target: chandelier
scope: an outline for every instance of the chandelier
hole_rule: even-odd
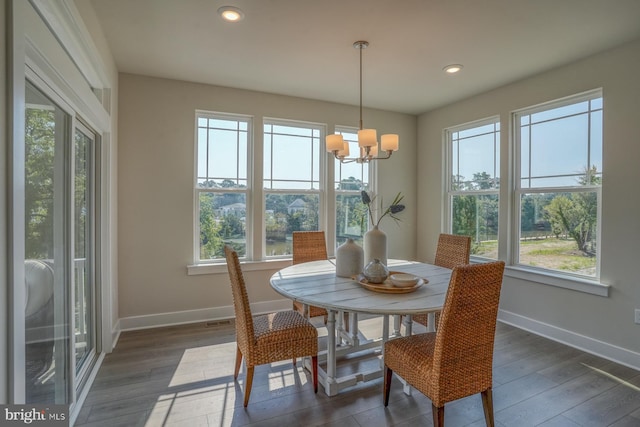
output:
[[[386,134],[381,136],[381,141],[380,148],[384,155],[378,156],[378,148],[377,133],[376,129],[363,129],[362,110],[363,110],[362,101],[362,50],[369,46],[368,41],[355,41],[353,47],[360,50],[360,97],[359,101],[360,117],[358,135],[359,156],[350,158],[349,147],[349,143],[339,134],[334,134],[326,136],[326,148],[328,152],[333,153],[334,157],[342,163],[349,163],[353,162],[362,163],[367,163],[374,160],[380,160],[390,158],[393,152],[398,150],[399,142],[399,136],[396,134]]]

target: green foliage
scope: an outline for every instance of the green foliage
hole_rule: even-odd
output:
[[[357,179],[354,177],[349,177],[349,178],[341,180],[337,189],[339,190],[354,191],[358,191],[362,189],[363,188],[363,184],[361,180]]]
[[[54,177],[55,125],[55,112],[50,110],[27,108],[25,118],[25,242],[25,258],[31,258],[42,259],[53,258],[53,211]]]
[[[214,210],[213,206],[214,194],[210,193],[204,193],[200,195],[200,259],[212,259],[217,257],[221,257],[224,252],[224,242],[220,236],[220,226],[215,220]]]
[[[568,195],[560,195],[554,198],[545,208],[547,214],[553,230],[555,234],[566,233],[574,239],[580,251],[590,255],[594,255],[593,240],[597,218],[597,195],[593,192],[587,193],[571,193]]]
[[[336,198],[336,231],[339,238],[362,236],[366,231],[362,219],[366,214],[366,206],[362,203],[360,194],[339,194]]]
[[[551,225],[552,231],[558,236],[564,232],[574,239],[579,250],[590,256],[595,256],[595,233],[597,222],[597,193],[593,191],[584,191],[586,192],[571,193],[559,195],[552,199],[545,208],[546,215]],[[601,184],[601,177],[597,175],[596,166],[585,168],[584,175],[578,179],[579,184],[584,186],[588,185],[592,186]]]

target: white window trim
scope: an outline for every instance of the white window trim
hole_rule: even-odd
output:
[[[355,193],[350,190],[336,190],[335,162],[333,154],[329,154],[331,160],[332,168],[330,175],[331,177],[331,184],[328,190],[327,195],[328,199],[332,205],[328,213],[330,217],[329,221],[331,233],[327,233],[327,243],[329,251],[329,256],[333,256],[338,246],[336,233],[337,229],[337,225],[336,200],[339,195],[349,195]],[[369,194],[377,194],[377,161],[368,162],[368,171],[367,182]],[[357,135],[359,128],[351,126],[337,125],[334,128],[334,133],[352,133]]]
[[[500,121],[500,116],[497,115],[461,124],[444,129],[443,134],[445,161],[445,166],[444,170],[445,176],[443,180],[445,188],[443,195],[443,230],[448,233],[452,232],[453,223],[452,216],[452,197],[456,195],[497,195],[500,204],[501,190],[504,184],[504,180],[502,180],[499,187],[493,190],[482,190],[466,191],[452,190],[453,163],[454,155],[452,149],[452,134],[458,132],[477,127],[498,123],[500,126],[500,136],[497,147],[495,147],[494,158],[500,154],[500,144],[502,137],[503,127]],[[484,262],[495,259],[475,255],[471,255],[470,259],[475,262]],[[496,172],[501,172],[501,165],[499,161],[496,165]],[[498,213],[498,222],[503,217],[502,213],[499,208]],[[500,232],[498,232],[498,244],[500,244]]]
[[[501,155],[499,168],[500,172],[510,171],[508,175],[501,173],[502,177],[498,191],[500,199],[499,220],[501,224],[499,234],[499,258],[508,260],[504,276],[527,281],[608,298],[611,286],[602,282],[599,276],[594,278],[563,272],[513,264],[513,255],[517,248],[512,235],[518,235],[520,216],[515,214],[519,208],[517,201],[519,194],[516,190],[516,185],[519,181],[520,166],[519,145],[516,140],[518,123],[516,117],[519,113],[526,112],[530,114],[546,110],[565,101],[572,101],[566,103],[575,103],[602,96],[602,89],[596,89],[584,93],[550,101],[539,105],[512,111],[509,119],[510,128],[506,129],[498,115],[443,129],[442,140],[444,145],[442,161],[447,166],[443,168],[442,215],[442,230],[450,233],[452,228],[450,195],[455,194],[468,194],[468,192],[450,192],[452,171],[451,164],[453,156],[449,133],[475,126],[479,126],[491,123],[497,119],[500,123],[501,142],[508,141],[510,154],[506,156]],[[556,187],[557,192],[587,191],[596,190],[598,197],[598,218],[602,217],[601,186]],[[486,262],[486,258],[471,256],[471,263]],[[597,272],[601,261],[599,244],[597,248]],[[537,188],[522,189],[524,193],[538,192]],[[601,227],[597,228],[597,241],[601,242]],[[505,153],[499,146],[500,154]],[[508,167],[502,167],[506,162]],[[550,187],[545,187],[548,192]]]
[[[512,200],[508,204],[510,211],[510,237],[507,242],[507,257],[509,264],[505,270],[505,276],[526,280],[536,283],[559,287],[605,297],[609,296],[610,285],[600,282],[601,245],[597,245],[596,277],[592,278],[567,272],[538,268],[517,263],[519,247],[519,243],[514,236],[519,236],[520,218],[520,195],[524,193],[549,192],[571,192],[596,190],[598,199],[598,226],[596,232],[597,241],[601,243],[601,221],[602,215],[601,186],[550,187],[520,188],[520,157],[519,118],[522,113],[533,114],[555,107],[586,101],[598,97],[603,97],[602,89],[600,88],[573,95],[517,110],[511,111],[510,130],[512,154],[509,167],[513,172],[510,177],[509,188],[509,194]]]
[[[287,259],[280,259],[272,258],[267,260],[255,261],[249,261],[247,260],[241,261],[242,269],[244,271],[275,271],[291,265],[292,261],[290,257]],[[218,274],[229,274],[225,260],[221,260],[217,262],[187,265],[187,276],[197,275]]]
[[[246,244],[247,250],[245,256],[240,258],[243,260],[250,258],[250,249],[253,242],[253,223],[252,219],[253,169],[251,166],[253,161],[253,146],[254,120],[253,116],[240,114],[235,114],[202,110],[196,110],[194,117],[194,146],[193,191],[193,233],[192,237],[193,241],[193,264],[188,265],[188,269],[201,265],[209,266],[219,264],[225,266],[226,262],[225,258],[200,260],[200,210],[199,195],[202,193],[234,193],[245,194],[246,206]],[[247,136],[247,189],[228,189],[226,190],[198,188],[198,119],[203,117],[215,119],[230,120],[244,120],[248,123]]]
[[[334,157],[330,153],[326,153],[325,142],[328,126],[322,123],[267,117],[256,118],[248,115],[202,110],[196,110],[194,122],[194,170],[193,174],[194,192],[193,262],[186,266],[187,275],[223,274],[227,272],[225,259],[199,260],[199,193],[203,191],[216,192],[215,190],[197,188],[198,134],[197,136],[198,117],[228,118],[233,120],[244,119],[250,122],[247,160],[248,164],[247,215],[247,256],[240,259],[245,271],[270,271],[291,265],[291,257],[286,255],[267,257],[264,243],[265,227],[264,217],[260,211],[265,212],[265,194],[283,193],[318,194],[320,209],[318,221],[319,229],[325,231],[329,256],[334,256],[336,243],[336,225],[335,198],[338,193],[334,187],[335,175]],[[264,189],[263,169],[264,153],[264,124],[310,127],[320,130],[319,175],[319,190],[277,189]],[[369,166],[368,179],[369,191],[375,193],[377,189],[377,165],[373,161]],[[355,133],[358,129],[351,126],[335,125],[336,131],[351,131]],[[241,193],[246,190],[236,190]]]
[[[609,296],[610,285],[602,283],[598,280],[588,280],[583,276],[571,275],[570,273],[556,274],[551,270],[536,269],[535,267],[530,267],[524,268],[521,266],[514,266],[512,265],[505,268],[505,276],[529,281],[541,284],[548,285],[605,297]]]
[[[262,175],[259,179],[261,183],[261,200],[262,212],[266,212],[266,196],[269,194],[317,194],[319,199],[318,230],[327,230],[327,214],[328,206],[327,189],[331,187],[327,186],[328,173],[327,170],[327,157],[325,147],[325,137],[327,134],[327,128],[326,124],[308,121],[295,120],[269,117],[263,117],[262,125],[259,131],[263,139],[263,144],[260,159],[264,165],[264,143],[265,125],[295,127],[300,127],[319,130],[318,171],[318,189],[278,189],[266,188],[264,184],[264,170]],[[266,226],[265,217],[263,216],[260,225],[262,232],[259,244],[255,239],[254,241],[260,248],[261,260],[256,262],[268,262],[272,260],[291,260],[291,255],[285,255],[267,256],[265,240],[266,232]]]

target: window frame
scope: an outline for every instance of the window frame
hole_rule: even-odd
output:
[[[601,242],[602,208],[602,185],[542,186],[522,187],[522,164],[522,132],[521,117],[535,114],[596,99],[602,99],[602,105],[599,109],[588,107],[586,112],[576,114],[590,114],[594,111],[601,111],[604,115],[604,96],[600,88],[512,111],[511,116],[511,128],[513,145],[512,168],[513,174],[511,195],[512,201],[509,206],[511,211],[511,237],[508,242],[510,267],[513,277],[528,278],[533,274],[545,277],[545,281],[552,285],[583,291],[604,296],[608,296],[608,286],[600,284],[601,244],[596,245],[596,271],[594,277],[567,271],[539,267],[520,263],[520,238],[522,219],[522,196],[526,194],[561,193],[584,193],[595,192],[597,197],[596,242]],[[587,168],[591,167],[590,151],[591,147],[591,117],[588,118]],[[531,179],[531,159],[530,159],[528,179]],[[568,114],[557,119],[562,119],[574,115]],[[604,148],[604,135],[601,136],[601,143]],[[597,174],[603,177],[603,167]],[[555,177],[563,175],[549,175],[545,177]]]
[[[289,194],[314,195],[318,195],[318,230],[325,230],[327,205],[326,206],[327,176],[327,165],[325,151],[325,137],[327,133],[325,124],[315,122],[268,117],[263,117],[261,132],[263,140],[263,145],[261,153],[262,169],[262,176],[258,177],[261,184],[261,199],[259,202],[262,207],[262,212],[266,212],[266,200],[268,195],[273,194],[279,194],[284,195]],[[305,128],[318,131],[318,189],[309,188],[305,189],[287,188],[267,188],[265,184],[264,173],[266,137],[267,132],[265,131],[266,125]],[[260,247],[261,261],[269,261],[287,259],[291,259],[291,255],[285,254],[268,256],[266,253],[267,249],[266,244],[266,217],[264,214],[260,226],[262,230],[262,236],[259,243]],[[312,188],[314,182],[313,177],[309,182]]]
[[[225,263],[225,257],[215,258],[201,259],[200,254],[200,194],[244,194],[246,203],[245,210],[246,214],[245,229],[246,255],[238,257],[243,260],[250,258],[253,239],[252,202],[252,198],[253,190],[252,186],[253,178],[253,172],[251,166],[253,159],[253,117],[248,115],[226,113],[201,110],[195,110],[194,161],[193,183],[194,193],[194,211],[193,256],[195,266],[201,265]],[[198,121],[202,118],[220,120],[225,120],[243,122],[247,123],[247,141],[246,166],[247,174],[246,178],[247,184],[245,189],[238,188],[234,189],[210,188],[205,188],[199,187],[198,183],[199,175],[198,171],[199,159],[199,134],[198,130],[200,127]]]
[[[366,164],[368,169],[367,173],[361,172],[366,163],[349,163],[352,165],[356,165],[361,168],[360,178],[365,187],[358,190],[349,190],[339,189],[340,179],[345,177],[341,175],[343,165],[332,156],[334,167],[334,171],[331,183],[333,193],[332,197],[334,205],[334,215],[332,223],[332,237],[334,245],[334,251],[342,244],[338,237],[337,209],[339,196],[356,196],[361,198],[361,191],[364,190],[371,194],[376,194],[376,180],[377,162],[373,161]],[[359,128],[351,126],[335,125],[334,133],[343,135],[348,134],[353,135],[356,139],[345,138],[345,141],[350,142],[351,147],[357,146],[357,133]],[[360,237],[359,245],[362,245],[363,233]],[[367,216],[367,222],[369,221]]]
[[[445,231],[449,233],[453,233],[453,197],[461,195],[472,195],[476,196],[489,195],[495,195],[498,199],[498,209],[497,240],[499,245],[500,240],[499,223],[502,216],[500,210],[500,196],[501,188],[499,183],[500,177],[495,175],[500,174],[501,166],[500,147],[502,127],[499,116],[496,115],[478,120],[457,125],[444,129],[445,159],[445,177],[444,181],[445,185],[444,209]],[[493,125],[493,131],[485,133],[494,135],[493,150],[494,175],[493,180],[498,180],[498,184],[494,189],[474,190],[453,190],[454,183],[453,176],[455,155],[453,151],[453,134],[489,125]],[[471,255],[471,259],[476,262],[480,262],[494,259],[478,255]],[[498,255],[495,259],[499,258],[499,253]]]

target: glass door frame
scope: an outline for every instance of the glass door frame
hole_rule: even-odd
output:
[[[92,215],[87,215],[91,220],[89,226],[86,231],[89,235],[89,239],[85,239],[85,244],[90,243],[84,263],[84,268],[89,270],[89,275],[83,278],[89,280],[91,285],[91,294],[87,304],[91,310],[90,317],[90,354],[84,359],[81,367],[76,366],[75,348],[77,343],[74,338],[74,346],[72,358],[74,362],[75,385],[76,393],[79,393],[86,383],[100,352],[100,313],[99,306],[100,296],[99,277],[100,219],[100,143],[100,139],[96,131],[80,119],[75,118],[71,144],[74,148],[74,157],[71,161],[75,166],[75,139],[78,131],[90,140],[89,153],[86,160],[87,186],[89,190],[87,204]],[[81,290],[78,283],[73,283],[73,304],[79,296],[74,293]],[[74,324],[77,317],[73,316],[73,332],[79,325]],[[76,261],[74,258],[74,280],[79,277],[75,272]]]
[[[112,75],[110,66],[102,61],[102,55],[95,56],[96,48],[91,35],[82,23],[82,17],[72,0],[59,0],[67,7],[51,8],[49,2],[41,1],[6,0],[7,117],[7,176],[6,197],[7,201],[6,230],[7,264],[0,263],[0,271],[6,266],[7,288],[0,296],[5,303],[0,311],[8,320],[4,341],[6,346],[0,345],[5,351],[0,357],[4,390],[0,390],[0,399],[13,404],[26,403],[25,350],[25,191],[25,83],[27,78],[60,106],[66,105],[71,117],[70,131],[74,130],[78,114],[96,134],[96,218],[100,225],[95,231],[96,284],[95,288],[96,343],[97,359],[81,383],[69,370],[69,381],[76,385],[70,388],[70,421],[73,423],[89,389],[84,383],[90,384],[105,353],[112,350],[117,339],[119,330],[117,322],[117,210],[116,151],[117,141],[111,99],[112,90],[117,95],[117,75]],[[69,257],[65,262],[71,267],[74,258]]]
[[[54,196],[54,211],[56,216],[63,215],[63,227],[54,227],[55,253],[54,258],[62,260],[63,265],[54,267],[55,282],[66,286],[63,305],[57,304],[54,311],[56,343],[60,342],[57,337],[61,337],[68,347],[63,352],[55,351],[57,365],[64,367],[64,377],[68,379],[64,385],[56,381],[55,403],[65,403],[73,407],[89,378],[101,350],[101,305],[99,281],[100,249],[100,163],[101,163],[99,134],[77,116],[76,110],[33,70],[27,65],[23,87],[26,91],[27,82],[56,104],[67,117],[62,132],[64,141],[56,142],[54,166],[55,179]],[[93,343],[90,356],[80,371],[76,373],[75,346],[75,299],[76,279],[74,274],[75,256],[74,202],[75,186],[75,135],[77,129],[87,136],[92,136],[91,178],[91,204],[94,215],[92,219],[90,232],[92,237],[91,254],[91,279],[94,283],[91,302],[93,325],[92,324]],[[12,315],[19,323],[13,333],[13,402],[18,403],[26,403],[25,354],[26,337],[24,311],[15,309]],[[26,224],[24,220],[24,187],[22,187],[21,204],[21,229],[15,231],[14,243],[20,241],[20,245],[14,245],[12,250],[17,251],[17,246],[21,247],[21,254],[14,253],[14,308],[23,307],[26,296],[18,283],[24,283],[24,233]],[[22,151],[21,157],[22,167],[14,169],[13,174],[22,173],[21,181],[24,186],[25,162],[25,137],[24,133],[26,102],[22,102],[22,137],[20,142],[13,147],[20,146]],[[63,396],[66,402],[59,401]],[[66,356],[66,361],[59,358]]]

